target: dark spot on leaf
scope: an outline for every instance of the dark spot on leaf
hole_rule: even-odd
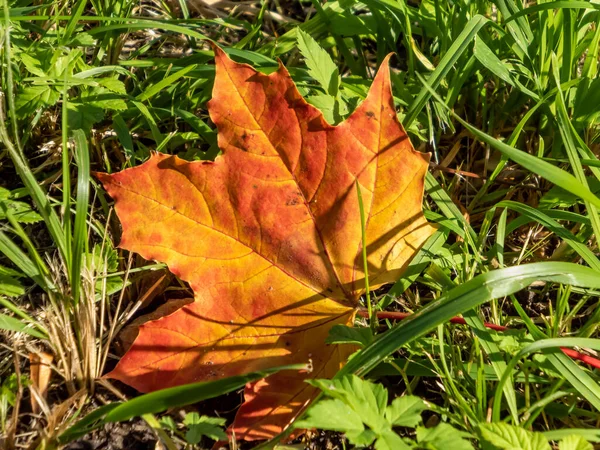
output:
[[[375,117],[375,115],[372,111],[368,111],[364,114],[366,114],[366,116],[370,118],[370,119]]]

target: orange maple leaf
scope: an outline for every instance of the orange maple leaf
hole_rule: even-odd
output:
[[[146,163],[113,175],[97,175],[113,200],[124,230],[120,246],[150,259],[165,262],[173,273],[190,283],[195,295],[194,301],[163,317],[143,324],[132,346],[109,375],[145,392],[202,380],[210,380],[281,365],[312,361],[313,373],[280,373],[248,386],[232,428],[239,440],[269,439],[287,427],[315,396],[315,389],[303,381],[309,377],[330,378],[340,369],[353,349],[348,346],[328,346],[323,343],[334,324],[351,325],[364,285],[360,215],[355,179],[360,183],[365,208],[369,276],[372,288],[397,280],[409,261],[433,231],[421,212],[424,182],[429,156],[415,151],[396,116],[391,91],[387,58],[377,75],[364,102],[339,126],[329,125],[318,110],[304,101],[283,65],[271,76],[259,73],[249,65],[235,63],[216,47],[216,78],[208,113],[218,129],[218,142],[223,154],[213,162],[188,162],[171,155],[155,154]]]

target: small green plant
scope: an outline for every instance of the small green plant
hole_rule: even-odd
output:
[[[0,387],[0,430],[2,433],[6,432],[7,421],[9,413],[14,406],[17,399],[18,384],[17,375],[13,373],[4,379]],[[21,376],[21,387],[27,386],[28,380],[25,376]]]
[[[190,445],[192,449],[196,449],[204,437],[216,441],[228,441],[228,437],[223,428],[225,426],[226,420],[222,418],[214,417],[202,416],[195,412],[191,412],[186,414],[182,422],[183,427],[183,431],[178,428],[176,422],[169,416],[161,418],[160,422],[163,427],[174,433]]]
[[[319,388],[327,398],[319,401],[308,409],[305,418],[295,423],[296,428],[316,428],[342,432],[351,444],[361,448],[374,444],[376,450],[398,450],[414,448],[426,448],[434,450],[441,450],[450,448],[468,450],[474,448],[467,439],[470,435],[460,431],[446,423],[441,423],[432,428],[423,428],[421,413],[429,408],[428,404],[418,397],[410,395],[397,397],[388,405],[388,392],[382,385],[361,379],[353,374],[336,380],[311,380],[309,383]],[[417,440],[402,437],[395,431],[395,427],[416,429]]]

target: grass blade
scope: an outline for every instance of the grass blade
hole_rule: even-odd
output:
[[[0,252],[4,255],[17,267],[26,275],[37,283],[40,287],[46,291],[52,290],[52,286],[47,282],[45,274],[41,272],[39,266],[30,259],[28,255],[21,250],[9,237],[9,236],[0,229]]]
[[[507,370],[499,381],[494,398],[492,410],[493,410],[493,421],[500,421],[500,410],[502,395],[502,390],[506,384],[510,375],[518,362],[521,358],[531,353],[546,349],[565,347],[580,347],[589,348],[595,350],[600,350],[600,340],[587,338],[554,338],[539,340],[527,346],[511,359],[507,366]],[[566,371],[560,371],[579,391],[583,395],[600,411],[600,386],[580,368],[576,364],[571,361],[572,365],[565,366]]]
[[[594,3],[589,1],[567,0],[560,1],[554,1],[538,4],[524,9],[510,16],[506,21],[506,23],[513,21],[523,16],[532,14],[541,11],[556,9],[593,9],[600,10],[600,4]]]
[[[515,293],[536,281],[554,282],[590,288],[600,288],[600,273],[590,268],[571,263],[553,262],[542,262],[501,269],[480,275],[453,289],[436,301],[429,304],[409,319],[397,325],[389,331],[381,335],[379,339],[355,355],[335,377],[339,378],[350,373],[365,375],[385,358],[403,346],[426,334],[453,317],[491,300]]]
[[[475,15],[467,24],[463,30],[450,47],[435,70],[428,78],[428,82],[434,89],[437,88],[469,44],[475,37],[480,29],[489,21],[481,15]],[[404,126],[407,130],[420,112],[431,95],[425,86],[415,98],[409,108],[403,121]]]
[[[26,324],[15,318],[4,314],[0,314],[0,329],[25,333],[30,335],[44,340],[47,336],[41,332],[35,329],[30,327]]]
[[[566,108],[565,101],[560,88],[560,78],[558,61],[555,54],[552,54],[552,63],[554,79],[557,86],[557,91],[555,99],[557,114],[555,119],[558,125],[559,131],[571,166],[578,181],[589,189],[584,171],[576,145],[576,140],[573,135],[569,117]],[[600,239],[600,218],[596,206],[589,201],[585,201],[585,203],[595,236],[597,244]]]
[[[72,257],[71,282],[71,287],[73,294],[73,299],[76,304],[79,300],[79,295],[81,284],[81,268],[87,242],[87,219],[89,204],[90,178],[90,166],[89,153],[85,133],[81,130],[75,130],[73,133],[78,159],[77,193],[76,204],[76,212],[74,226],[73,252]]]
[[[508,208],[539,223],[547,228],[566,242],[574,250],[594,269],[600,271],[600,262],[594,253],[583,243],[578,240],[576,236],[557,222],[543,212],[528,205],[512,201],[501,201],[495,207]]]

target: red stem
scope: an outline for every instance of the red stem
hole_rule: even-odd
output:
[[[560,347],[563,353],[575,360],[578,360],[597,369],[600,369],[600,360],[591,356],[585,354],[569,348]],[[402,320],[411,316],[413,314],[398,312],[392,312],[382,311],[376,313],[378,319]],[[485,327],[498,331],[504,331],[510,328],[490,323],[484,323]],[[466,324],[465,318],[457,317],[450,318],[450,323],[462,324]],[[367,311],[359,309],[358,314],[363,317],[368,317]]]

